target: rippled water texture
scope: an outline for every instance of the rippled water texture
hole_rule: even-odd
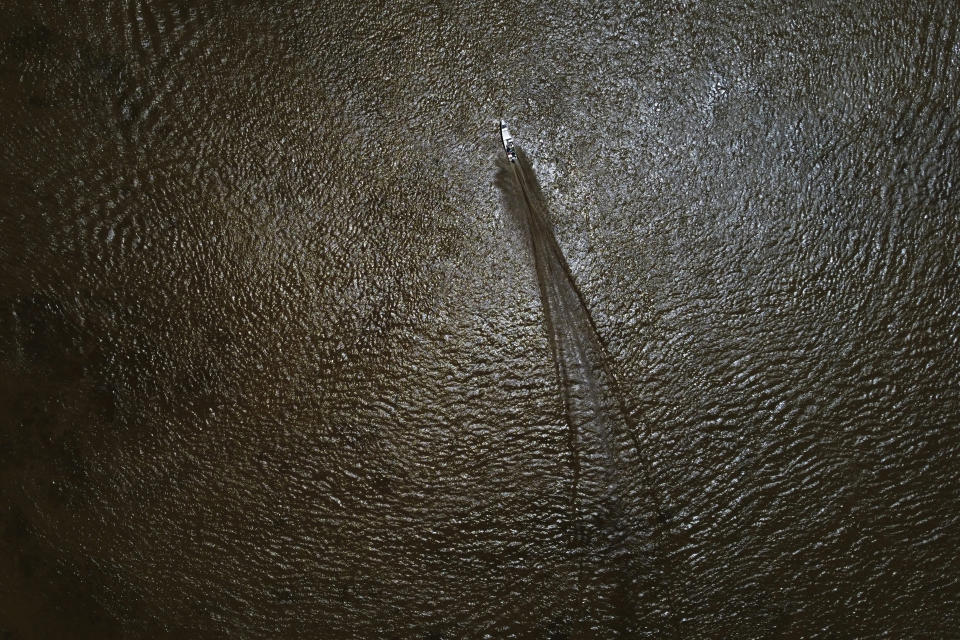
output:
[[[496,3],[131,2],[6,2],[0,14],[0,638],[316,638],[953,637],[960,622],[960,400],[960,11],[955,2],[672,3]],[[507,118],[527,163],[518,174],[504,161],[496,125]]]

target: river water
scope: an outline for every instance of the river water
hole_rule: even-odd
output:
[[[0,545],[0,638],[342,638],[953,637],[960,622],[960,79],[960,7],[950,0],[918,3],[782,2],[501,3],[109,2],[6,2],[0,12]],[[498,139],[500,117],[509,120],[537,198],[527,217]]]

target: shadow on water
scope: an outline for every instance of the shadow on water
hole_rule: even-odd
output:
[[[544,325],[550,342],[568,435],[570,467],[570,540],[575,561],[579,625],[611,627],[637,635],[661,635],[669,613],[660,567],[656,501],[652,497],[649,468],[642,456],[636,425],[631,423],[610,356],[601,339],[551,227],[544,197],[528,157],[519,148],[517,163],[500,160],[496,183],[502,192],[511,227],[529,252],[538,284],[544,316]]]

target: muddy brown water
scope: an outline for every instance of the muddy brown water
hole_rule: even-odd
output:
[[[751,2],[532,3],[130,2],[7,2],[0,14],[0,638],[615,638],[658,637],[951,638],[960,624],[960,168],[960,8],[954,3]],[[535,217],[525,217],[497,136],[501,116],[510,122],[537,192]]]

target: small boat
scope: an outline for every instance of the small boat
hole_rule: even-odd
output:
[[[514,142],[506,123],[502,119],[500,122],[500,131],[503,145],[508,158],[511,163],[516,162],[517,158],[517,154],[514,146]]]

